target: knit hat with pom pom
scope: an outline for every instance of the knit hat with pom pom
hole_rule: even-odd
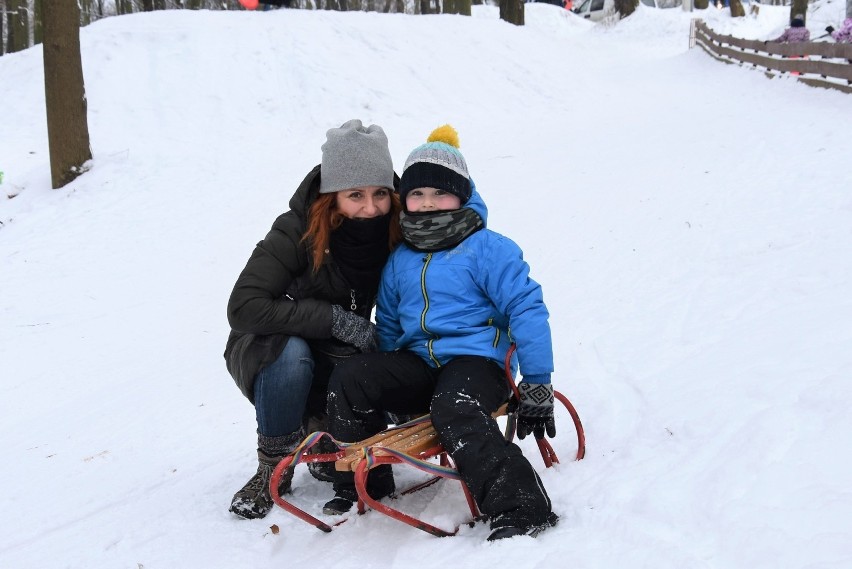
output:
[[[399,188],[400,197],[404,205],[407,194],[413,189],[429,187],[444,190],[460,198],[462,206],[471,198],[471,186],[466,162],[459,150],[458,132],[449,124],[436,128],[429,136],[426,143],[414,149],[407,158],[404,166]]]

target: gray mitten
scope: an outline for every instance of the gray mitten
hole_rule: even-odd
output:
[[[518,384],[520,398],[518,410],[517,433],[519,439],[523,439],[529,434],[533,434],[536,439],[543,439],[546,432],[551,439],[556,435],[554,416],[554,396],[552,384],[548,383],[531,383],[524,380]]]
[[[353,345],[363,352],[371,352],[375,351],[377,346],[375,329],[375,325],[368,320],[352,312],[346,310],[338,305],[332,305],[332,336],[346,343]]]

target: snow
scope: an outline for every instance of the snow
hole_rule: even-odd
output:
[[[700,15],[718,32],[767,39],[784,29],[790,8],[762,5],[759,16],[731,20],[725,11],[640,10],[616,25],[593,25],[551,5],[527,5],[524,28],[503,23],[494,7],[476,7],[474,17],[286,11],[260,13],[169,11],[104,19],[80,31],[94,160],[90,171],[62,189],[50,190],[40,47],[0,58],[0,168],[5,174],[0,212],[0,445],[2,456],[0,568],[340,567],[401,569],[442,567],[703,568],[846,568],[852,566],[852,324],[852,197],[848,183],[852,97],[715,61],[698,49],[688,50],[689,20]],[[486,525],[463,526],[455,538],[437,539],[374,512],[352,518],[327,535],[276,508],[265,520],[240,521],[226,511],[231,497],[255,470],[255,415],[224,369],[225,305],[239,271],[308,170],[319,161],[325,130],[353,117],[385,127],[397,169],[431,129],[448,121],[458,129],[467,162],[490,211],[489,227],[518,241],[546,295],[557,350],[554,385],[571,399],[585,423],[587,458],[572,463],[576,440],[566,411],[557,413],[559,466],[546,470],[529,440],[523,445],[549,491],[561,524],[538,537],[488,544]],[[401,507],[445,528],[465,520],[465,506],[455,482],[447,482],[396,502]],[[316,515],[332,490],[299,470],[294,500]],[[843,3],[811,3],[811,34],[842,21]],[[397,471],[401,487],[422,474]]]

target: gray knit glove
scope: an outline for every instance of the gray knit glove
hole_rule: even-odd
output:
[[[377,346],[375,326],[372,322],[352,312],[346,310],[339,305],[332,305],[332,336],[337,339],[355,346],[362,352],[372,352],[376,350]]]
[[[554,416],[554,394],[552,384],[548,383],[531,383],[524,380],[518,384],[520,398],[518,410],[517,433],[519,439],[523,439],[529,434],[533,434],[536,439],[542,439],[547,431],[548,437],[553,438],[556,434]]]

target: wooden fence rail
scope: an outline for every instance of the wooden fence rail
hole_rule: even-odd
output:
[[[836,89],[852,94],[852,44],[842,44],[826,42],[778,43],[742,39],[727,35],[718,34],[712,30],[701,20],[692,20],[690,35],[690,47],[697,45],[703,49],[710,55],[722,61],[764,68],[770,76],[775,72],[795,75],[797,79],[809,85]]]

